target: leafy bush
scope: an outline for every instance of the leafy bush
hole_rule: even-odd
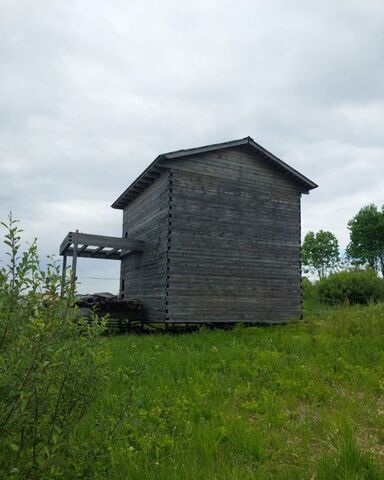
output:
[[[316,284],[312,283],[307,277],[302,277],[301,283],[302,289],[303,300],[312,300],[316,298],[317,297],[317,293]]]
[[[26,251],[21,252],[21,231],[10,215],[8,224],[1,223],[6,228],[5,241],[8,251],[9,263],[0,269],[0,471],[4,478],[24,479],[67,478],[83,477],[93,471],[96,450],[72,441],[76,425],[84,416],[93,402],[106,375],[106,354],[103,343],[99,337],[104,327],[103,322],[95,317],[91,322],[77,319],[76,311],[72,306],[73,293],[70,289],[70,282],[66,282],[64,296],[59,295],[61,277],[58,266],[52,261],[44,271],[40,266],[36,243],[32,243]]]
[[[384,301],[384,280],[378,277],[374,270],[355,271],[344,271],[332,274],[327,278],[322,279],[318,282],[317,287],[320,300],[329,304],[341,304],[345,303],[356,304],[367,304],[373,302],[377,302]]]

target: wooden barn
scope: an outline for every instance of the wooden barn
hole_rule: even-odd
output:
[[[238,140],[162,154],[136,179],[111,206],[123,211],[123,238],[99,237],[91,249],[92,239],[69,233],[61,248],[61,254],[81,256],[121,260],[120,296],[126,300],[138,298],[143,304],[147,322],[196,323],[277,323],[301,316],[300,209],[301,195],[318,186],[256,143],[251,137]]]

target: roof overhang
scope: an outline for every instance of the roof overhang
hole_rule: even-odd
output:
[[[119,209],[125,208],[130,202],[153,182],[166,168],[161,166],[162,159],[174,159],[216,151],[236,147],[243,147],[257,153],[283,172],[288,175],[302,187],[302,193],[307,193],[311,190],[318,187],[318,185],[306,177],[258,144],[249,136],[242,139],[221,143],[213,144],[201,147],[193,148],[165,153],[158,156],[151,164],[123,193],[112,205],[112,208]]]

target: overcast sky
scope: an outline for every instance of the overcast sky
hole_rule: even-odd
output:
[[[321,186],[303,199],[302,231],[325,229],[334,231],[344,249],[348,241],[347,221],[366,203],[384,204],[384,0],[301,1],[213,0],[0,0],[0,218],[4,219],[10,209],[22,222],[27,238],[38,236],[41,254],[57,253],[60,242],[68,231],[76,229],[90,233],[121,235],[121,212],[109,206],[159,153],[249,136]],[[92,280],[84,277],[119,277],[119,262],[81,259],[79,263],[80,291],[118,291],[118,280]]]

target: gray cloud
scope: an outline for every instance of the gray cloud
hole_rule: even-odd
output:
[[[0,218],[11,208],[22,221],[29,238],[38,236],[43,254],[54,253],[65,233],[77,227],[83,231],[120,235],[121,214],[108,207],[158,153],[251,135],[255,140],[318,183],[321,187],[303,200],[303,230],[325,228],[335,231],[343,247],[348,242],[347,221],[365,203],[384,204],[382,180],[384,173],[384,5],[381,0],[333,2],[328,0],[315,4],[301,0],[263,2],[247,0],[198,0],[172,1],[75,0],[52,2],[45,0],[3,0],[0,9]],[[80,266],[80,276],[118,277],[118,265],[114,262],[84,262]],[[117,289],[117,283],[83,279],[81,290]]]

